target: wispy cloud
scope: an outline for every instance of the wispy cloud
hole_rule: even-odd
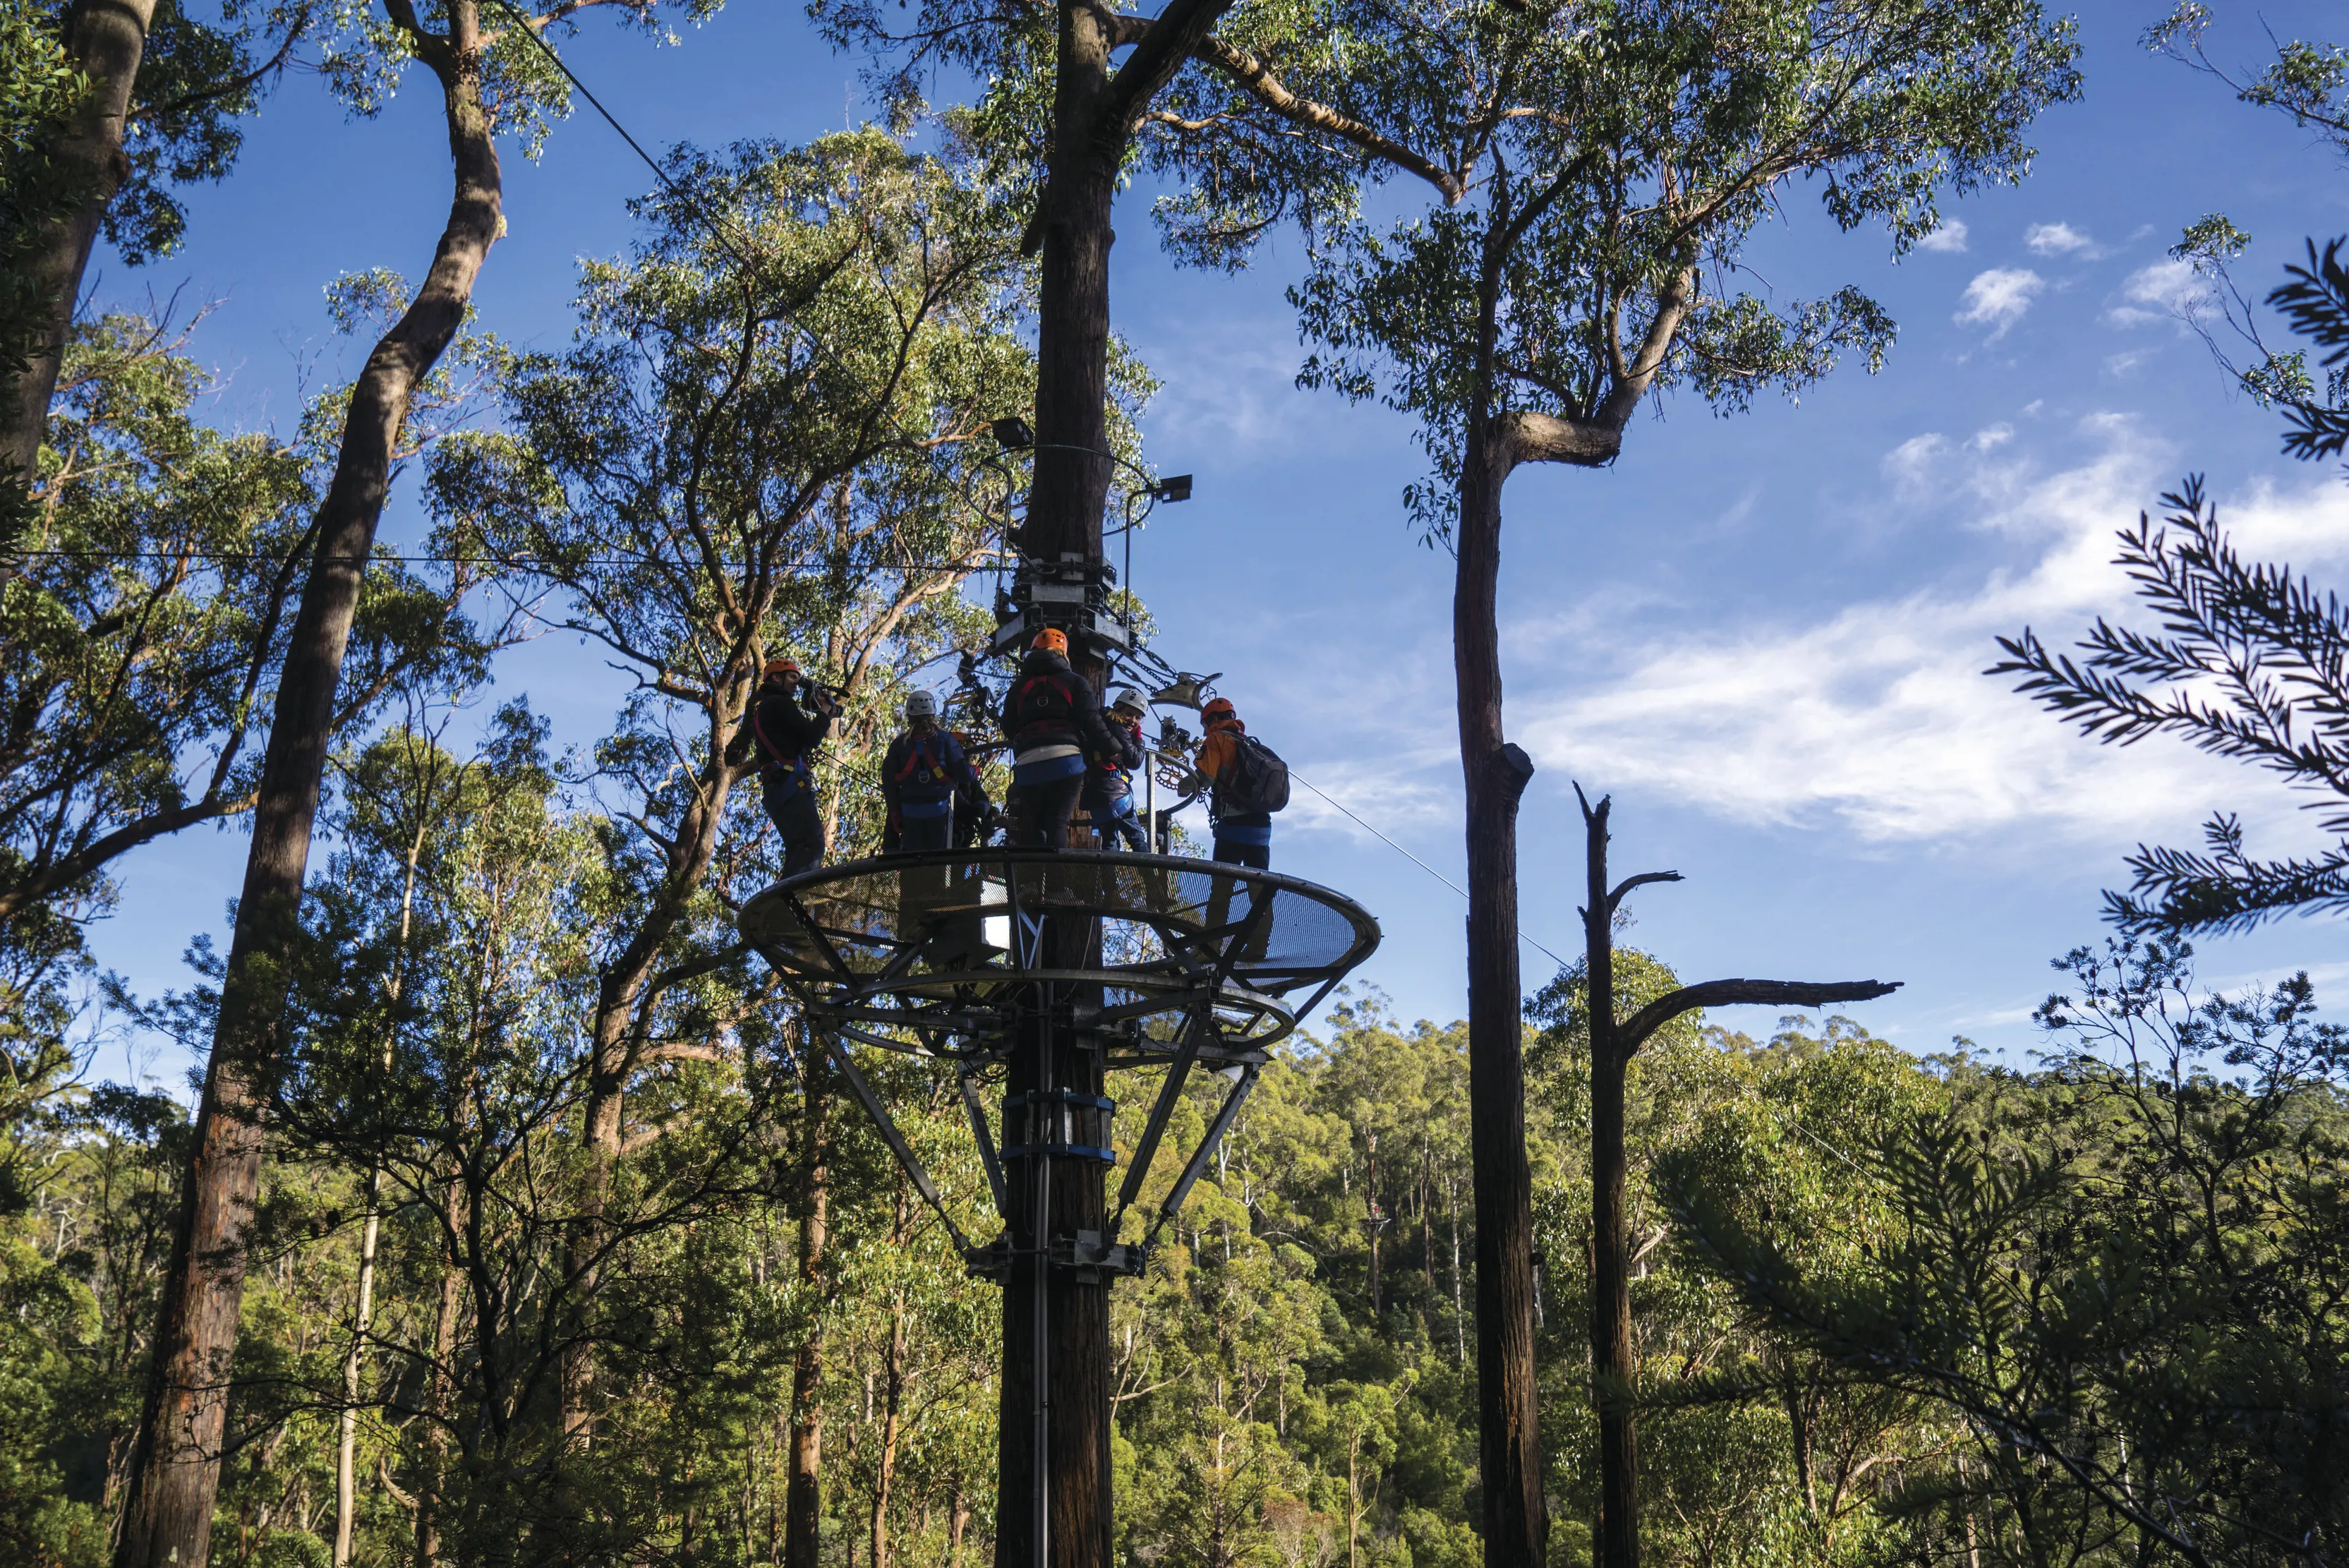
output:
[[[2133,327],[2163,320],[2180,322],[2209,296],[2209,286],[2188,260],[2166,259],[2134,271],[2124,283],[2122,292],[2124,303],[2110,309],[2106,317],[2116,326]]]
[[[1708,639],[1690,639],[1684,626],[1636,646],[1609,676],[1515,701],[1517,734],[1547,769],[1603,756],[1609,787],[1643,787],[1742,824],[1833,826],[1868,842],[1959,839],[2027,826],[2103,844],[2187,831],[2206,803],[2255,795],[2241,768],[2162,741],[2124,751],[2093,744],[1981,671],[1999,656],[1993,638],[2032,625],[2051,640],[2067,642],[2096,617],[2129,606],[2129,583],[2111,563],[2113,535],[2159,487],[2165,456],[2109,419],[2086,429],[2102,453],[2077,468],[2044,475],[1940,445],[1895,449],[1935,463],[1980,503],[1982,524],[2036,547],[2023,570],[1995,572],[1968,589],[1927,588],[1892,598],[1849,604],[1816,621],[1754,627]],[[2292,494],[2256,492],[2230,512],[2229,524],[2245,548],[2304,560],[2349,556],[2349,489],[2323,481]],[[2273,800],[2256,815],[2269,832],[2295,815]]]
[[[1949,439],[1938,432],[1926,432],[1904,441],[1885,455],[1879,465],[1883,472],[1902,491],[1909,491],[1923,484],[1950,448]]]
[[[1979,325],[1992,327],[1991,341],[1997,340],[2023,317],[2033,299],[2044,289],[2044,281],[2034,271],[2019,268],[1992,268],[1977,275],[1969,284],[1953,320],[1960,325]]]
[[[2072,227],[2067,223],[2034,223],[2025,231],[2024,244],[2033,254],[2044,256],[2081,255],[2083,259],[2092,259],[2102,253],[2089,235]]]
[[[1969,227],[1962,220],[1945,219],[1934,231],[1918,242],[1919,248],[1931,252],[1949,254],[1964,253],[1968,248]]]

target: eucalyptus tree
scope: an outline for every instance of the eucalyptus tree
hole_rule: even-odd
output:
[[[0,497],[20,489],[34,474],[90,253],[102,232],[133,265],[175,249],[186,224],[173,185],[224,177],[242,147],[241,118],[255,109],[262,90],[287,66],[320,8],[315,0],[263,5],[227,0],[216,23],[202,20],[179,0],[127,0],[107,5],[13,0],[0,23],[5,40],[7,178],[0,181],[0,257],[7,263],[0,295]],[[22,517],[0,509],[0,547],[15,544]]]
[[[295,440],[219,432],[196,420],[195,404],[213,385],[186,350],[195,323],[115,313],[75,327],[19,571],[0,591],[0,929],[51,909],[88,919],[111,902],[110,869],[125,856],[162,836],[250,811],[258,782],[252,734],[273,693],[301,562],[305,511],[316,502],[319,428],[336,406],[333,393],[314,403]],[[371,562],[353,623],[348,674],[329,722],[336,733],[365,721],[396,685],[446,677],[478,663],[489,640],[458,611],[479,573],[460,560],[430,576],[396,561]],[[429,377],[401,447],[413,453],[476,406],[461,380]],[[460,357],[491,356],[494,346],[471,339]],[[347,288],[337,298],[338,314],[356,321]]]
[[[433,483],[437,504],[450,517],[474,516],[519,572],[548,591],[553,623],[602,648],[632,686],[616,729],[596,749],[597,786],[611,802],[610,874],[629,888],[627,913],[605,929],[590,1021],[595,1065],[583,1120],[591,1217],[626,1146],[622,1110],[636,1075],[708,1046],[661,1023],[671,988],[740,962],[730,911],[772,864],[758,851],[763,819],[733,788],[756,768],[740,731],[765,659],[788,649],[851,694],[889,687],[890,652],[933,635],[962,582],[996,547],[986,504],[999,486],[978,472],[971,443],[992,412],[1026,398],[1033,372],[1014,331],[1023,293],[1015,223],[991,190],[871,129],[792,150],[754,143],[683,163],[667,194],[646,204],[654,228],[631,259],[587,268],[581,342],[569,353],[524,360],[508,384],[512,431],[450,448]],[[574,1366],[569,1421],[588,1436],[590,1367]]]
[[[1506,1561],[1538,1561],[1540,1499],[1533,1400],[1529,1214],[1522,1125],[1515,816],[1533,764],[1505,735],[1497,620],[1502,488],[1523,463],[1610,464],[1640,401],[1683,385],[1727,412],[1770,387],[1794,395],[1849,351],[1878,364],[1894,329],[1877,305],[1849,287],[1811,303],[1777,303],[1738,289],[1742,247],[1794,180],[1815,179],[1837,224],[1884,223],[1897,254],[1934,229],[1944,193],[2022,177],[2031,155],[2023,133],[2041,108],[2077,92],[2072,27],[2031,0],[1967,5],[1647,1],[1530,7],[1362,7],[1296,83],[1399,150],[1333,126],[1323,134],[1351,155],[1418,178],[1435,203],[1381,232],[1358,221],[1321,228],[1311,274],[1294,293],[1306,337],[1322,346],[1301,379],[1414,414],[1433,471],[1405,495],[1422,527],[1455,554],[1454,651],[1472,907],[1468,948],[1488,1548]],[[1198,159],[1187,223],[1239,233],[1267,198],[1245,184],[1219,192],[1215,163]],[[1236,146],[1248,134],[1251,98],[1232,92],[1169,109]]]
[[[337,456],[305,541],[307,572],[279,669],[269,735],[255,785],[252,838],[198,1116],[187,1203],[160,1312],[154,1374],[131,1500],[115,1556],[119,1568],[152,1568],[206,1557],[218,1481],[218,1450],[243,1287],[242,1244],[261,1167],[258,1085],[275,1045],[285,957],[294,940],[335,705],[353,620],[403,433],[419,388],[460,333],[480,269],[503,225],[498,138],[514,138],[534,151],[569,92],[541,35],[589,5],[606,4],[657,36],[662,0],[587,0],[533,14],[511,6],[506,26],[484,26],[480,0],[451,0],[431,19],[407,0],[386,0],[382,17],[361,6],[342,13],[322,46],[321,69],[357,115],[378,113],[409,65],[422,65],[440,89],[454,193],[429,270],[365,361],[345,405]],[[685,0],[679,8],[698,18],[714,9],[714,0]]]

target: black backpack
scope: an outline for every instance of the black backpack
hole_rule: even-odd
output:
[[[1290,797],[1288,766],[1271,748],[1252,735],[1235,734],[1236,744],[1232,761],[1217,786],[1216,805],[1219,815],[1276,813],[1285,808]]]

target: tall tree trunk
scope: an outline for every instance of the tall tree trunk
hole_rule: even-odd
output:
[[[903,1428],[902,1411],[905,1363],[907,1351],[905,1301],[901,1292],[893,1301],[890,1334],[883,1369],[883,1425],[876,1461],[876,1476],[871,1518],[871,1568],[889,1568],[891,1555],[888,1517]]]
[[[1636,1433],[1627,1392],[1636,1382],[1629,1295],[1630,1247],[1627,1208],[1626,1081],[1630,1054],[1618,1030],[1612,966],[1612,919],[1609,894],[1607,805],[1603,801],[1588,819],[1587,852],[1588,901],[1585,908],[1587,1003],[1591,1054],[1591,1168],[1593,1203],[1593,1297],[1590,1342],[1600,1450],[1599,1568],[1638,1568]]]
[[[339,675],[365,569],[389,485],[392,454],[415,388],[460,327],[475,279],[499,229],[501,199],[498,159],[480,97],[476,0],[452,0],[449,57],[431,62],[441,81],[455,175],[452,206],[429,273],[412,305],[376,347],[352,391],[336,472],[319,513],[312,565],[283,668],[255,808],[252,841],[197,1124],[193,1155],[162,1298],[138,1464],[116,1559],[117,1568],[202,1564],[208,1555],[244,1271],[244,1244],[262,1164],[261,1113],[271,1071]]]
[[[453,1366],[463,1275],[454,1261],[443,1263],[435,1322],[433,1364],[427,1379],[424,1469],[416,1519],[417,1563],[419,1568],[434,1568],[440,1559],[450,1442],[449,1426],[454,1408]],[[447,1190],[447,1220],[450,1235],[463,1235],[466,1227],[458,1209],[465,1200],[460,1181],[452,1178]]]
[[[1034,479],[1019,544],[1026,554],[1050,560],[1067,551],[1101,559],[1101,517],[1108,489],[1107,355],[1110,325],[1109,256],[1113,242],[1112,206],[1124,136],[1106,151],[1092,132],[1109,75],[1110,43],[1100,16],[1078,0],[1061,0],[1054,121],[1057,131],[1042,202]]]
[[[82,0],[72,8],[64,47],[69,58],[90,80],[90,93],[80,113],[56,142],[51,155],[58,165],[78,177],[84,200],[69,216],[44,226],[36,253],[24,265],[48,306],[50,319],[24,371],[0,398],[0,471],[14,466],[27,481],[34,473],[67,339],[91,250],[106,212],[129,171],[123,146],[129,108],[157,0]]]
[[[381,1167],[376,1164],[368,1171],[351,1341],[343,1367],[343,1405],[339,1413],[336,1468],[336,1528],[331,1561],[334,1568],[347,1568],[352,1550],[356,1506],[356,1428],[366,1344],[371,1325],[376,1268],[380,1232]],[[404,963],[412,932],[415,885],[429,818],[429,805],[419,805],[418,820],[406,854],[398,944],[387,989],[395,1010],[401,995]],[[388,1075],[395,1063],[395,1036],[388,1030],[381,1064]]]
[[[819,1568],[822,1419],[820,1401],[823,1325],[820,1313],[810,1321],[793,1366],[785,1512],[784,1568]],[[804,1096],[801,1220],[798,1261],[801,1283],[818,1295],[825,1265],[828,1179],[827,1068],[822,1050],[810,1031],[801,1029]]]
[[[353,1333],[343,1366],[343,1399],[338,1419],[336,1480],[336,1531],[331,1561],[334,1568],[347,1568],[352,1550],[356,1509],[356,1443],[357,1409],[363,1379],[365,1348],[371,1324],[377,1257],[380,1228],[379,1210],[381,1173],[378,1168],[368,1172],[358,1274],[356,1285]]]
[[[1501,518],[1500,493],[1506,469],[1482,416],[1468,430],[1462,477],[1454,626],[1459,732],[1465,788],[1467,871],[1471,898],[1467,929],[1471,1135],[1478,1296],[1480,1464],[1485,1561],[1493,1568],[1541,1568],[1546,1561],[1547,1523],[1537,1423],[1530,1175],[1526,1148],[1516,879],[1516,814],[1532,763],[1504,738],[1496,605]]]

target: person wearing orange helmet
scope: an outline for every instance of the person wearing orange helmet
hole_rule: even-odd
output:
[[[823,858],[827,840],[812,771],[814,755],[829,733],[837,708],[819,688],[811,691],[809,705],[803,710],[797,699],[802,680],[800,666],[789,657],[778,657],[763,666],[761,684],[727,754],[738,766],[756,753],[765,809],[781,835],[784,848],[783,875],[789,877],[815,866]]]
[[[1218,696],[1206,701],[1200,711],[1206,731],[1195,762],[1197,777],[1208,793],[1214,858],[1258,869],[1268,868],[1272,829],[1271,813],[1235,798],[1231,786],[1238,772],[1247,730],[1230,700]]]
[[[1066,633],[1049,627],[1036,636],[1005,698],[999,722],[1013,753],[1012,842],[1019,846],[1064,848],[1069,824],[1082,791],[1090,761],[1116,754],[1117,745],[1102,717],[1098,699],[1090,683],[1074,671],[1069,660]]]
[[[1212,859],[1259,870],[1268,869],[1273,811],[1287,804],[1286,764],[1260,742],[1250,739],[1230,700],[1216,696],[1200,708],[1206,731],[1194,763],[1195,788],[1207,792],[1213,840]],[[1238,954],[1244,960],[1262,960],[1269,939],[1268,924],[1255,918],[1265,897],[1264,888],[1251,887],[1248,913],[1253,930]],[[1233,878],[1213,878],[1206,919],[1211,929],[1229,922]],[[1277,769],[1277,786],[1269,778]]]

